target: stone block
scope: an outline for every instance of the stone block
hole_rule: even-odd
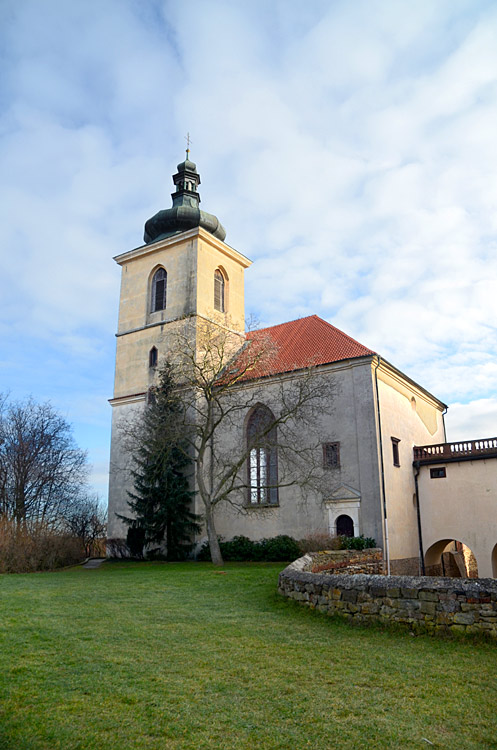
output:
[[[357,602],[357,591],[356,591],[352,589],[350,590],[344,590],[342,593],[342,600],[346,602],[350,602],[355,603]]]
[[[372,598],[370,594],[365,591],[361,591],[358,593],[357,600],[359,602],[364,602],[371,601]]]
[[[372,602],[366,602],[362,604],[361,611],[364,614],[370,615],[378,613],[380,609],[380,605],[376,602],[370,601]]]
[[[435,615],[436,609],[436,602],[423,600],[420,605],[420,611],[424,614],[431,615],[431,616]]]
[[[417,599],[418,597],[418,593],[419,593],[417,589],[409,588],[401,588],[401,594],[403,598],[408,599]]]
[[[453,621],[453,617],[451,613],[444,612],[440,612],[436,614],[435,622],[438,624],[448,625],[452,623]]]
[[[470,625],[474,623],[474,614],[471,612],[458,612],[454,614],[453,620],[455,624],[462,625]]]
[[[399,598],[401,594],[400,589],[401,588],[394,587],[390,587],[392,588],[387,588],[387,594],[386,594],[388,598]]]
[[[371,586],[369,590],[370,594],[374,597],[385,597],[387,594],[387,587]]]
[[[419,599],[427,601],[431,601],[435,602],[439,599],[438,593],[430,591],[420,591],[419,594]]]
[[[386,605],[382,605],[380,609],[379,613],[382,617],[386,617],[388,618],[395,614],[397,610],[394,609]]]

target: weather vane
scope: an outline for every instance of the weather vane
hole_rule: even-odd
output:
[[[189,132],[188,131],[186,137],[185,135],[185,139],[187,142],[187,148],[186,150],[187,158],[189,158],[190,150],[190,148],[189,147],[192,142],[190,138]]]

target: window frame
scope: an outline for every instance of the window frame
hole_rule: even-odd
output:
[[[167,270],[161,266],[154,271],[152,278],[150,300],[150,312],[151,314],[165,310],[167,305]],[[161,306],[157,307],[158,297],[158,286],[163,283]]]
[[[430,470],[430,479],[433,479],[446,478],[447,474],[446,473],[446,468],[447,467],[444,466],[440,467],[431,467]]]
[[[252,409],[246,425],[246,436],[248,453],[247,458],[247,490],[246,507],[252,508],[263,507],[275,507],[279,505],[278,477],[277,435],[274,415],[268,407],[261,404]]]
[[[219,312],[224,313],[226,312],[226,279],[225,275],[220,268],[217,268],[214,273],[214,309]]]
[[[154,346],[150,349],[149,354],[149,368],[152,369],[156,368],[158,364],[158,351],[157,347]]]
[[[330,442],[322,443],[323,457],[323,468],[326,470],[331,469],[340,468],[341,464],[340,457],[340,444],[339,440],[334,442]],[[329,458],[329,453],[332,457],[330,462]]]
[[[400,459],[400,455],[399,444],[401,441],[400,439],[392,436],[391,438],[393,458],[393,464],[396,468],[401,466]]]

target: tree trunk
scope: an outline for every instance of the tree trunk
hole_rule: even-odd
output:
[[[208,537],[212,562],[216,565],[223,566],[223,560],[213,518],[212,508],[206,506],[206,513],[205,513]]]

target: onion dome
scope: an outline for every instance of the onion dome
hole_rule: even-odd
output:
[[[144,242],[149,244],[173,235],[199,226],[209,232],[222,241],[226,238],[226,232],[217,217],[199,209],[200,196],[197,190],[200,181],[200,177],[197,171],[196,164],[189,160],[189,149],[187,149],[186,160],[177,165],[177,173],[172,176],[176,189],[172,196],[173,204],[172,208],[160,211],[145,223]]]

